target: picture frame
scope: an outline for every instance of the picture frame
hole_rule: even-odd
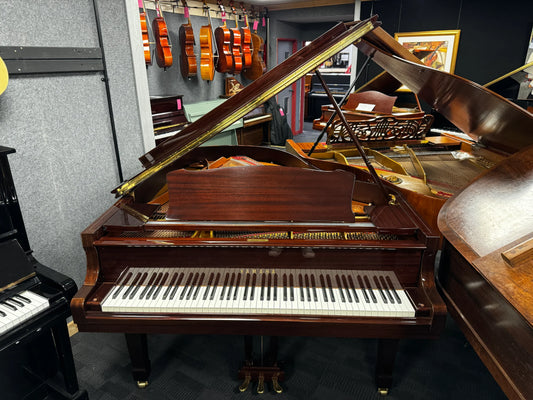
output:
[[[394,38],[401,44],[420,59],[427,66],[450,73],[454,73],[460,34],[460,30],[438,30],[434,31],[408,32],[399,33],[395,33]]]

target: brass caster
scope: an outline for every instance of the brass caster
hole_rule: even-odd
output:
[[[136,383],[138,388],[143,389],[147,387],[148,385],[148,381],[137,381]]]
[[[388,395],[389,389],[390,388],[378,388],[378,394],[382,395],[383,396],[384,396]]]
[[[249,374],[248,373],[245,377],[245,379],[241,385],[239,387],[239,391],[241,392],[245,392],[247,389],[250,383],[251,379],[251,375]]]
[[[257,393],[261,394],[264,393],[264,376],[263,374],[259,374],[258,380]]]
[[[276,393],[281,394],[283,391],[282,387],[279,385],[278,380],[278,376],[276,375],[275,374],[272,378],[272,382],[273,388]]]

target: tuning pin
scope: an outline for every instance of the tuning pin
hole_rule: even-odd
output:
[[[279,394],[283,392],[283,390],[279,383],[278,382],[278,374],[274,374],[272,378],[272,383],[274,391]]]
[[[264,393],[264,375],[261,373],[260,372],[258,379],[257,393],[261,394]]]
[[[249,385],[251,380],[251,376],[250,374],[246,374],[243,382],[239,387],[239,391],[241,392],[245,392],[247,389]]]

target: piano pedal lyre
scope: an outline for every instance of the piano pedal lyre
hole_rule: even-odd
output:
[[[257,381],[257,393],[264,393],[265,389],[265,382],[271,381],[273,390],[277,393],[281,393],[284,391],[278,381],[283,380],[283,371],[277,366],[272,366],[268,367],[264,366],[260,366],[244,365],[239,371],[239,378],[244,378],[243,382],[239,387],[239,391],[242,392],[246,391],[252,381]]]
[[[136,383],[138,388],[141,389],[143,389],[147,387],[148,385],[148,381],[137,381]]]

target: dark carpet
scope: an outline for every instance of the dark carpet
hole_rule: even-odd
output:
[[[193,335],[150,335],[148,340],[152,369],[149,387],[138,389],[131,375],[129,359],[123,334],[79,333],[71,338],[81,388],[87,389],[91,400],[140,399],[154,400],[181,399],[244,399],[256,398],[345,400],[343,399],[384,399],[377,393],[374,381],[374,371],[377,343],[375,339],[353,339],[298,337],[280,337],[278,358],[282,363],[286,376],[282,384],[284,392],[277,395],[268,384],[264,394],[257,394],[255,384],[242,394],[237,391],[241,381],[236,377],[243,360],[243,338],[236,336]],[[401,340],[394,373],[394,381],[387,399],[475,399],[494,400],[506,398],[453,321],[449,318],[446,328],[438,340]]]

